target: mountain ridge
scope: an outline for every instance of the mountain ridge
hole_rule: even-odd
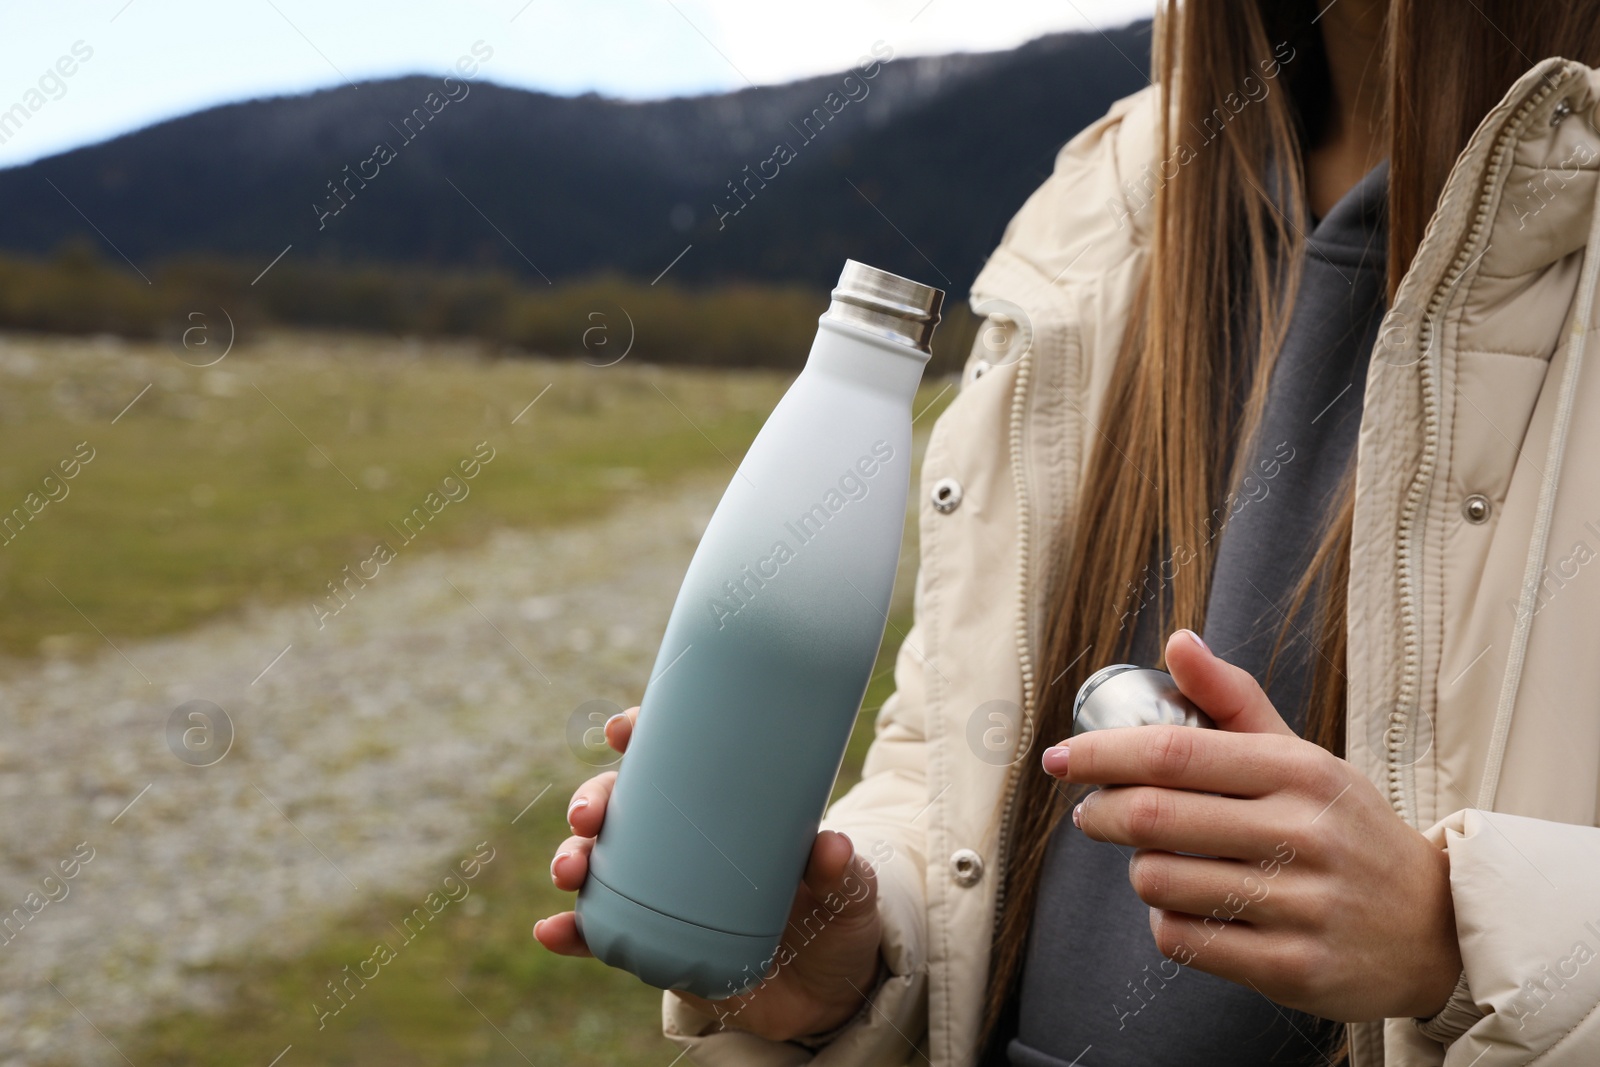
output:
[[[1047,174],[1056,149],[1116,99],[1145,85],[1147,73],[1128,57],[1148,54],[1148,22],[1114,30],[1045,36],[1006,52],[903,58],[866,55],[858,68],[778,85],[652,101],[623,101],[594,94],[566,97],[496,85],[490,69],[473,82],[415,75],[286,96],[223,104],[0,172],[0,250],[39,257],[84,234],[137,264],[199,254],[270,262],[281,253],[332,264],[381,263],[508,270],[540,284],[614,271],[646,282],[667,272],[680,284],[711,285],[732,279],[828,285],[844,258],[856,258],[963,292],[1012,213]],[[386,143],[393,158],[377,162],[377,145]],[[778,145],[787,145],[792,158],[776,161]]]

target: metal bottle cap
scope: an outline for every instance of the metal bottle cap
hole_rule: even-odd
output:
[[[832,292],[832,302],[822,318],[851,326],[928,353],[933,331],[940,319],[944,292],[853,260],[847,260],[837,287]]]
[[[1083,683],[1075,699],[1073,711],[1073,736],[1093,730],[1117,727],[1166,724],[1210,728],[1215,725],[1178,688],[1171,676],[1163,671],[1126,664],[1115,664],[1098,670]]]

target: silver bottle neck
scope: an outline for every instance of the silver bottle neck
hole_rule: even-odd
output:
[[[945,292],[852,260],[847,260],[837,287],[832,292],[832,302],[821,319],[845,324],[927,353],[939,319]]]

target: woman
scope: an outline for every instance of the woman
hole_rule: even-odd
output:
[[[698,1064],[1053,1064],[1318,1062],[1339,1054],[1360,1065],[1600,1063],[1600,655],[1600,580],[1585,566],[1600,550],[1600,375],[1581,373],[1599,278],[1597,74],[1569,59],[1600,62],[1600,4],[1483,0],[1189,0],[1165,5],[1157,30],[1156,82],[1070,142],[974,283],[973,306],[989,320],[924,457],[917,612],[859,784],[830,809],[795,903],[800,916],[827,898],[852,900],[753,994],[716,1004],[668,994],[664,1026]],[[1145,728],[1069,737],[1073,693],[1099,665],[1159,660],[1220,729]],[[603,775],[579,788],[552,875],[564,889],[580,886],[611,782]],[[552,951],[584,953],[570,911],[540,922],[534,935]],[[631,717],[608,729],[623,748]]]

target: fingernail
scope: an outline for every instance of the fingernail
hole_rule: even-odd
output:
[[[1190,639],[1200,648],[1209,655],[1210,651],[1209,647],[1197,633],[1192,630],[1187,629],[1183,629],[1178,632],[1186,635]]]
[[[556,854],[551,863],[551,878],[553,883],[557,877],[556,868],[560,861],[572,855],[567,851],[561,851]]]
[[[571,824],[574,814],[582,810],[588,806],[590,799],[586,796],[581,796],[574,799],[569,808],[567,814],[567,821]]]
[[[1064,775],[1067,771],[1069,750],[1066,745],[1048,747],[1043,753],[1041,759],[1042,766],[1047,773],[1056,776]]]
[[[1081,829],[1082,814],[1082,802],[1081,802],[1073,808],[1071,815],[1072,821],[1075,827]]]
[[[542,924],[545,920],[541,919],[541,920],[536,921],[532,929],[533,936],[537,941],[538,937],[538,932]]]
[[[607,719],[603,725],[603,730],[608,730],[613,723],[626,718],[626,712],[618,712]]]

